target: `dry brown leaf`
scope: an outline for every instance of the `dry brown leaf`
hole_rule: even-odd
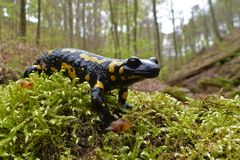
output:
[[[105,130],[117,132],[127,131],[131,126],[130,122],[128,120],[124,119],[119,119],[117,120],[112,122],[109,127],[108,126]]]
[[[33,83],[29,82],[25,80],[18,80],[17,82],[20,86],[21,88],[26,89],[32,89],[33,87]]]

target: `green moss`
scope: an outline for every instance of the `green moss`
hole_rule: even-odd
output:
[[[233,87],[233,82],[230,80],[226,78],[222,77],[216,77],[212,78],[206,77],[201,79],[197,82],[198,84],[201,88],[205,88],[209,86],[211,86],[219,88],[223,88],[224,90],[228,90],[227,91],[232,89]]]
[[[237,89],[233,89],[230,93],[230,97],[240,96],[240,92],[239,88],[235,88]]]
[[[175,86],[171,87],[168,87],[163,90],[163,93],[166,93],[170,95],[178,100],[183,102],[187,101],[188,94],[188,90],[187,89]]]
[[[132,124],[132,128],[126,132],[122,133],[117,133],[111,132],[103,133],[99,127],[99,119],[96,113],[91,111],[90,94],[90,90],[87,84],[77,84],[58,74],[49,77],[34,75],[27,80],[33,83],[33,89],[21,89],[18,84],[12,82],[8,85],[0,86],[0,157],[3,159],[34,159],[38,158],[43,159],[240,159],[240,145],[239,141],[240,123],[240,109],[239,111],[240,98],[236,96],[234,99],[226,99],[222,97],[213,96],[200,100],[188,99],[184,104],[166,94],[158,92],[152,93],[135,92],[131,90],[128,100],[133,107],[131,111],[127,111],[123,117],[129,120]],[[113,112],[119,108],[116,98],[116,93],[111,94],[107,96],[107,104]]]

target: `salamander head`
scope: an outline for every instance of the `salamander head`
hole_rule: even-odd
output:
[[[148,59],[140,59],[136,57],[132,57],[123,61],[123,63],[119,70],[119,74],[127,79],[138,79],[153,78],[159,76],[160,66],[156,57],[152,57]]]

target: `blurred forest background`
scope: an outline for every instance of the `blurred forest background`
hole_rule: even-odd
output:
[[[222,37],[230,32],[235,28],[240,26],[240,0],[208,0],[206,5],[202,9],[199,4],[192,7],[192,17],[189,19],[185,19],[183,12],[174,10],[174,4],[172,0],[50,0],[0,0],[0,37],[1,41],[6,41],[20,39],[24,41],[46,47],[50,49],[58,47],[74,47],[84,49],[92,52],[106,54],[118,58],[124,58],[132,55],[136,55],[140,57],[148,57],[154,55],[158,57],[161,61],[168,60],[171,58],[175,58],[175,63],[184,61],[193,55],[198,53],[215,42],[222,39]],[[166,34],[161,31],[162,22],[159,13],[162,12],[161,5],[166,6],[169,13],[165,13],[166,17],[172,21],[172,28],[173,32]]]
[[[171,0],[0,0],[0,57],[2,69],[0,71],[3,72],[6,67],[17,71],[20,76],[24,69],[33,62],[35,58],[47,50],[51,50],[55,48],[72,47],[78,48],[109,57],[118,58],[126,58],[134,55],[144,59],[155,55],[161,63],[162,67],[160,78],[172,84],[178,84],[179,81],[194,76],[200,72],[207,69],[211,66],[224,62],[231,56],[239,57],[237,53],[240,49],[239,45],[240,41],[240,0],[205,0],[196,2]],[[229,78],[240,79],[237,75],[239,69],[239,60],[218,68],[218,70],[225,71],[217,76],[228,78],[220,81],[225,83]],[[217,73],[216,69],[212,69],[210,73],[204,74],[200,77],[211,76]],[[225,76],[229,71],[224,68],[233,68],[233,63],[238,65],[232,70],[230,76]],[[185,84],[195,86],[192,82],[186,81]],[[180,5],[186,8],[179,9]],[[225,85],[220,82],[219,86]],[[186,9],[190,12],[186,14]],[[197,80],[193,78],[195,84]],[[179,72],[175,72],[178,68]]]

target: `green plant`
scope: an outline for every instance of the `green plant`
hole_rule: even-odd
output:
[[[106,132],[99,127],[99,118],[97,114],[91,110],[90,93],[90,88],[86,83],[79,84],[61,76],[61,74],[55,74],[49,77],[43,74],[40,76],[33,74],[26,80],[33,84],[33,88],[29,89],[21,88],[18,83],[12,82],[8,85],[4,85],[0,86],[0,155],[1,159],[240,159],[240,145],[239,141],[240,123],[240,111],[239,109],[240,99],[238,95],[233,99],[228,99],[217,96],[209,96],[202,100],[196,100],[187,98],[185,104],[168,95],[160,92],[148,93],[130,91],[128,100],[133,109],[126,112],[123,116],[131,122],[132,126],[128,131],[120,133]],[[113,113],[119,111],[119,106],[116,99],[117,92],[113,92],[105,96],[107,105]]]

